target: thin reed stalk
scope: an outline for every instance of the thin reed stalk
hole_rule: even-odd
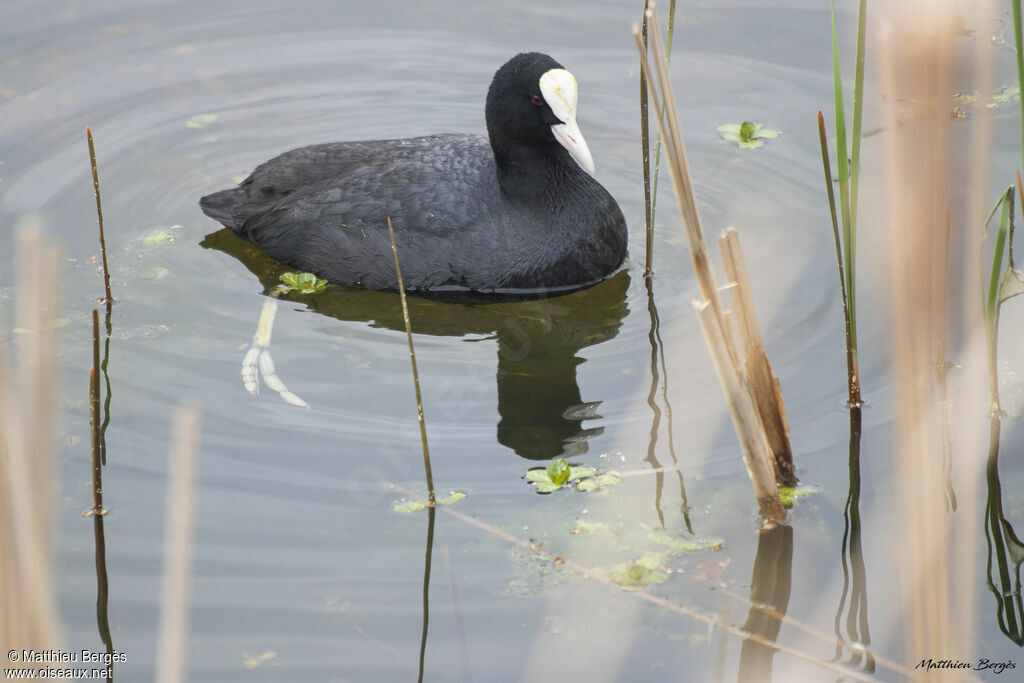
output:
[[[646,75],[641,72],[640,81],[640,120],[643,182],[644,187],[645,225],[646,243],[644,276],[649,279],[653,274],[652,266],[653,248],[653,218],[650,158],[649,124],[649,111]],[[645,48],[647,44],[648,28],[646,14],[648,10],[649,0],[644,0],[642,27],[642,38]]]
[[[98,309],[92,309],[92,342],[93,362],[90,373],[89,395],[93,500],[92,514],[104,515],[102,487],[102,433],[100,411],[100,385],[98,372],[100,367],[100,338]]]
[[[653,238],[657,191],[660,174],[660,161],[662,142],[660,134],[656,137],[653,170],[650,165],[649,126],[649,113],[647,87],[647,77],[641,72],[641,138],[643,149],[643,165],[645,200],[646,248],[645,277],[649,279],[653,274]],[[676,0],[670,0],[665,51],[666,62],[670,61],[671,49],[673,41]],[[643,43],[646,49],[648,37],[647,13],[652,6],[648,0],[644,1],[642,32]],[[659,114],[664,116],[664,102]]]
[[[99,231],[99,239],[104,277],[105,295],[104,301],[108,302],[112,301],[109,272],[104,232],[104,227],[101,202],[100,188],[98,176],[98,169],[93,138],[90,127],[87,126],[86,129],[94,191],[96,202]]]
[[[393,254],[400,298],[407,335],[410,357],[413,376],[417,409],[429,502],[432,507],[436,501],[429,452],[423,405],[414,346],[408,308],[400,266],[392,223],[389,216],[387,221]]]

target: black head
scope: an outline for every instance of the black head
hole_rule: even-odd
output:
[[[486,121],[492,147],[499,166],[518,155],[529,156],[538,153],[563,157],[567,154],[588,172],[593,172],[593,163],[589,151],[575,121],[577,90],[575,78],[560,64],[549,56],[541,53],[520,53],[504,64],[495,74],[488,92],[486,104]]]

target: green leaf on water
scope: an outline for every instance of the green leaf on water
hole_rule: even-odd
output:
[[[151,245],[168,244],[175,242],[179,236],[175,231],[160,229],[154,229],[144,235],[139,239],[142,243]]]
[[[997,106],[1003,104],[1013,103],[1020,99],[1020,88],[1018,84],[1014,86],[1006,86],[993,96],[993,104]]]
[[[594,477],[597,472],[596,468],[581,466],[571,465],[561,458],[556,458],[550,462],[546,468],[534,468],[528,471],[525,476],[527,481],[536,485],[539,493],[549,493],[564,487],[572,482]]]
[[[546,469],[546,473],[548,478],[551,482],[559,487],[563,485],[569,480],[571,471],[570,465],[563,459],[557,458],[550,462]]]
[[[197,129],[206,127],[218,119],[218,115],[215,113],[209,113],[205,114],[200,114],[192,116],[187,120],[185,125],[190,128],[195,128]]]
[[[321,292],[328,284],[327,280],[318,278],[315,274],[306,272],[299,273],[289,272],[281,274],[281,280],[293,290],[297,291],[302,294],[309,294]]]
[[[405,513],[416,512],[429,508],[429,501],[425,500],[406,500],[393,504],[393,511]],[[467,494],[461,491],[454,491],[444,498],[435,499],[435,506],[450,505],[455,503],[465,498]]]
[[[812,486],[805,486],[791,487],[779,486],[778,490],[781,502],[784,508],[789,509],[793,507],[796,502],[800,499],[820,492],[820,489]]]
[[[617,472],[611,471],[582,479],[578,482],[576,488],[581,491],[588,492],[602,489],[606,487],[621,484],[624,479]]]
[[[573,481],[588,477],[593,477],[597,472],[596,468],[581,466],[571,466],[569,479]]]
[[[660,545],[667,547],[669,552],[674,555],[683,553],[717,549],[721,548],[724,542],[721,538],[686,538],[678,536],[663,529],[652,530],[651,539]]]
[[[764,128],[762,124],[746,121],[740,124],[725,124],[718,126],[717,130],[725,140],[737,143],[738,147],[742,149],[754,149],[764,146],[763,140],[777,137],[780,133],[775,130]]]
[[[668,574],[660,569],[665,559],[664,555],[657,553],[650,553],[630,564],[623,564],[612,567],[609,573],[609,578],[623,588],[629,590],[639,590],[650,584],[662,583],[667,580]]]
[[[437,500],[436,503],[439,505],[450,505],[455,503],[465,498],[468,495],[464,492],[460,491],[452,491],[450,495],[445,498]]]

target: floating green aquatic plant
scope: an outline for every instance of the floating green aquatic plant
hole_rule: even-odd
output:
[[[318,278],[314,274],[306,272],[298,273],[289,272],[281,274],[281,280],[291,289],[297,291],[302,294],[311,294],[321,292],[328,284],[326,280]]]
[[[425,500],[408,500],[395,503],[393,507],[394,511],[406,513],[411,512],[417,512],[425,509],[430,506],[429,501]],[[459,491],[452,491],[448,497],[434,501],[436,505],[451,505],[465,498],[467,493]]]
[[[527,481],[536,485],[538,493],[549,493],[564,487],[573,482],[597,476],[597,469],[590,467],[571,465],[561,458],[556,458],[550,462],[546,468],[534,468],[528,471],[525,476]],[[600,488],[600,483],[594,488]]]
[[[169,244],[177,240],[179,234],[173,229],[169,230],[156,228],[139,238],[140,242],[150,245]],[[179,226],[175,226],[177,229]]]
[[[614,486],[622,483],[623,479],[621,475],[614,471],[610,471],[591,477],[580,480],[576,486],[577,490],[586,492],[604,489],[609,486]]]
[[[979,99],[977,93],[972,91],[954,93],[952,100],[953,114],[955,118],[966,118],[970,109],[978,105]],[[1016,85],[1007,85],[992,95],[986,106],[993,108],[1016,103],[1020,100],[1020,87]]]
[[[214,113],[209,113],[205,114],[200,114],[192,116],[187,120],[185,125],[190,128],[195,128],[197,129],[206,127],[217,120],[218,115]]]
[[[651,538],[654,542],[666,547],[673,556],[683,553],[707,550],[718,550],[722,548],[724,540],[720,538],[684,538],[671,533],[663,529],[656,529],[652,531]]]
[[[784,508],[791,509],[797,501],[803,498],[820,492],[820,489],[812,486],[801,486],[793,487],[781,486],[778,488],[781,502]]]
[[[639,590],[651,584],[661,583],[667,580],[668,574],[662,568],[666,557],[659,553],[648,553],[633,563],[613,566],[609,572],[609,578],[623,588],[627,590]]]
[[[746,121],[740,124],[723,124],[716,129],[726,141],[736,142],[739,149],[756,149],[764,146],[764,139],[770,139],[778,136],[780,131],[764,128],[762,124]]]

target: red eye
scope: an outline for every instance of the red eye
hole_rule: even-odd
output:
[[[535,94],[531,96],[531,101],[534,105],[541,106],[544,102],[543,98],[539,95]]]

